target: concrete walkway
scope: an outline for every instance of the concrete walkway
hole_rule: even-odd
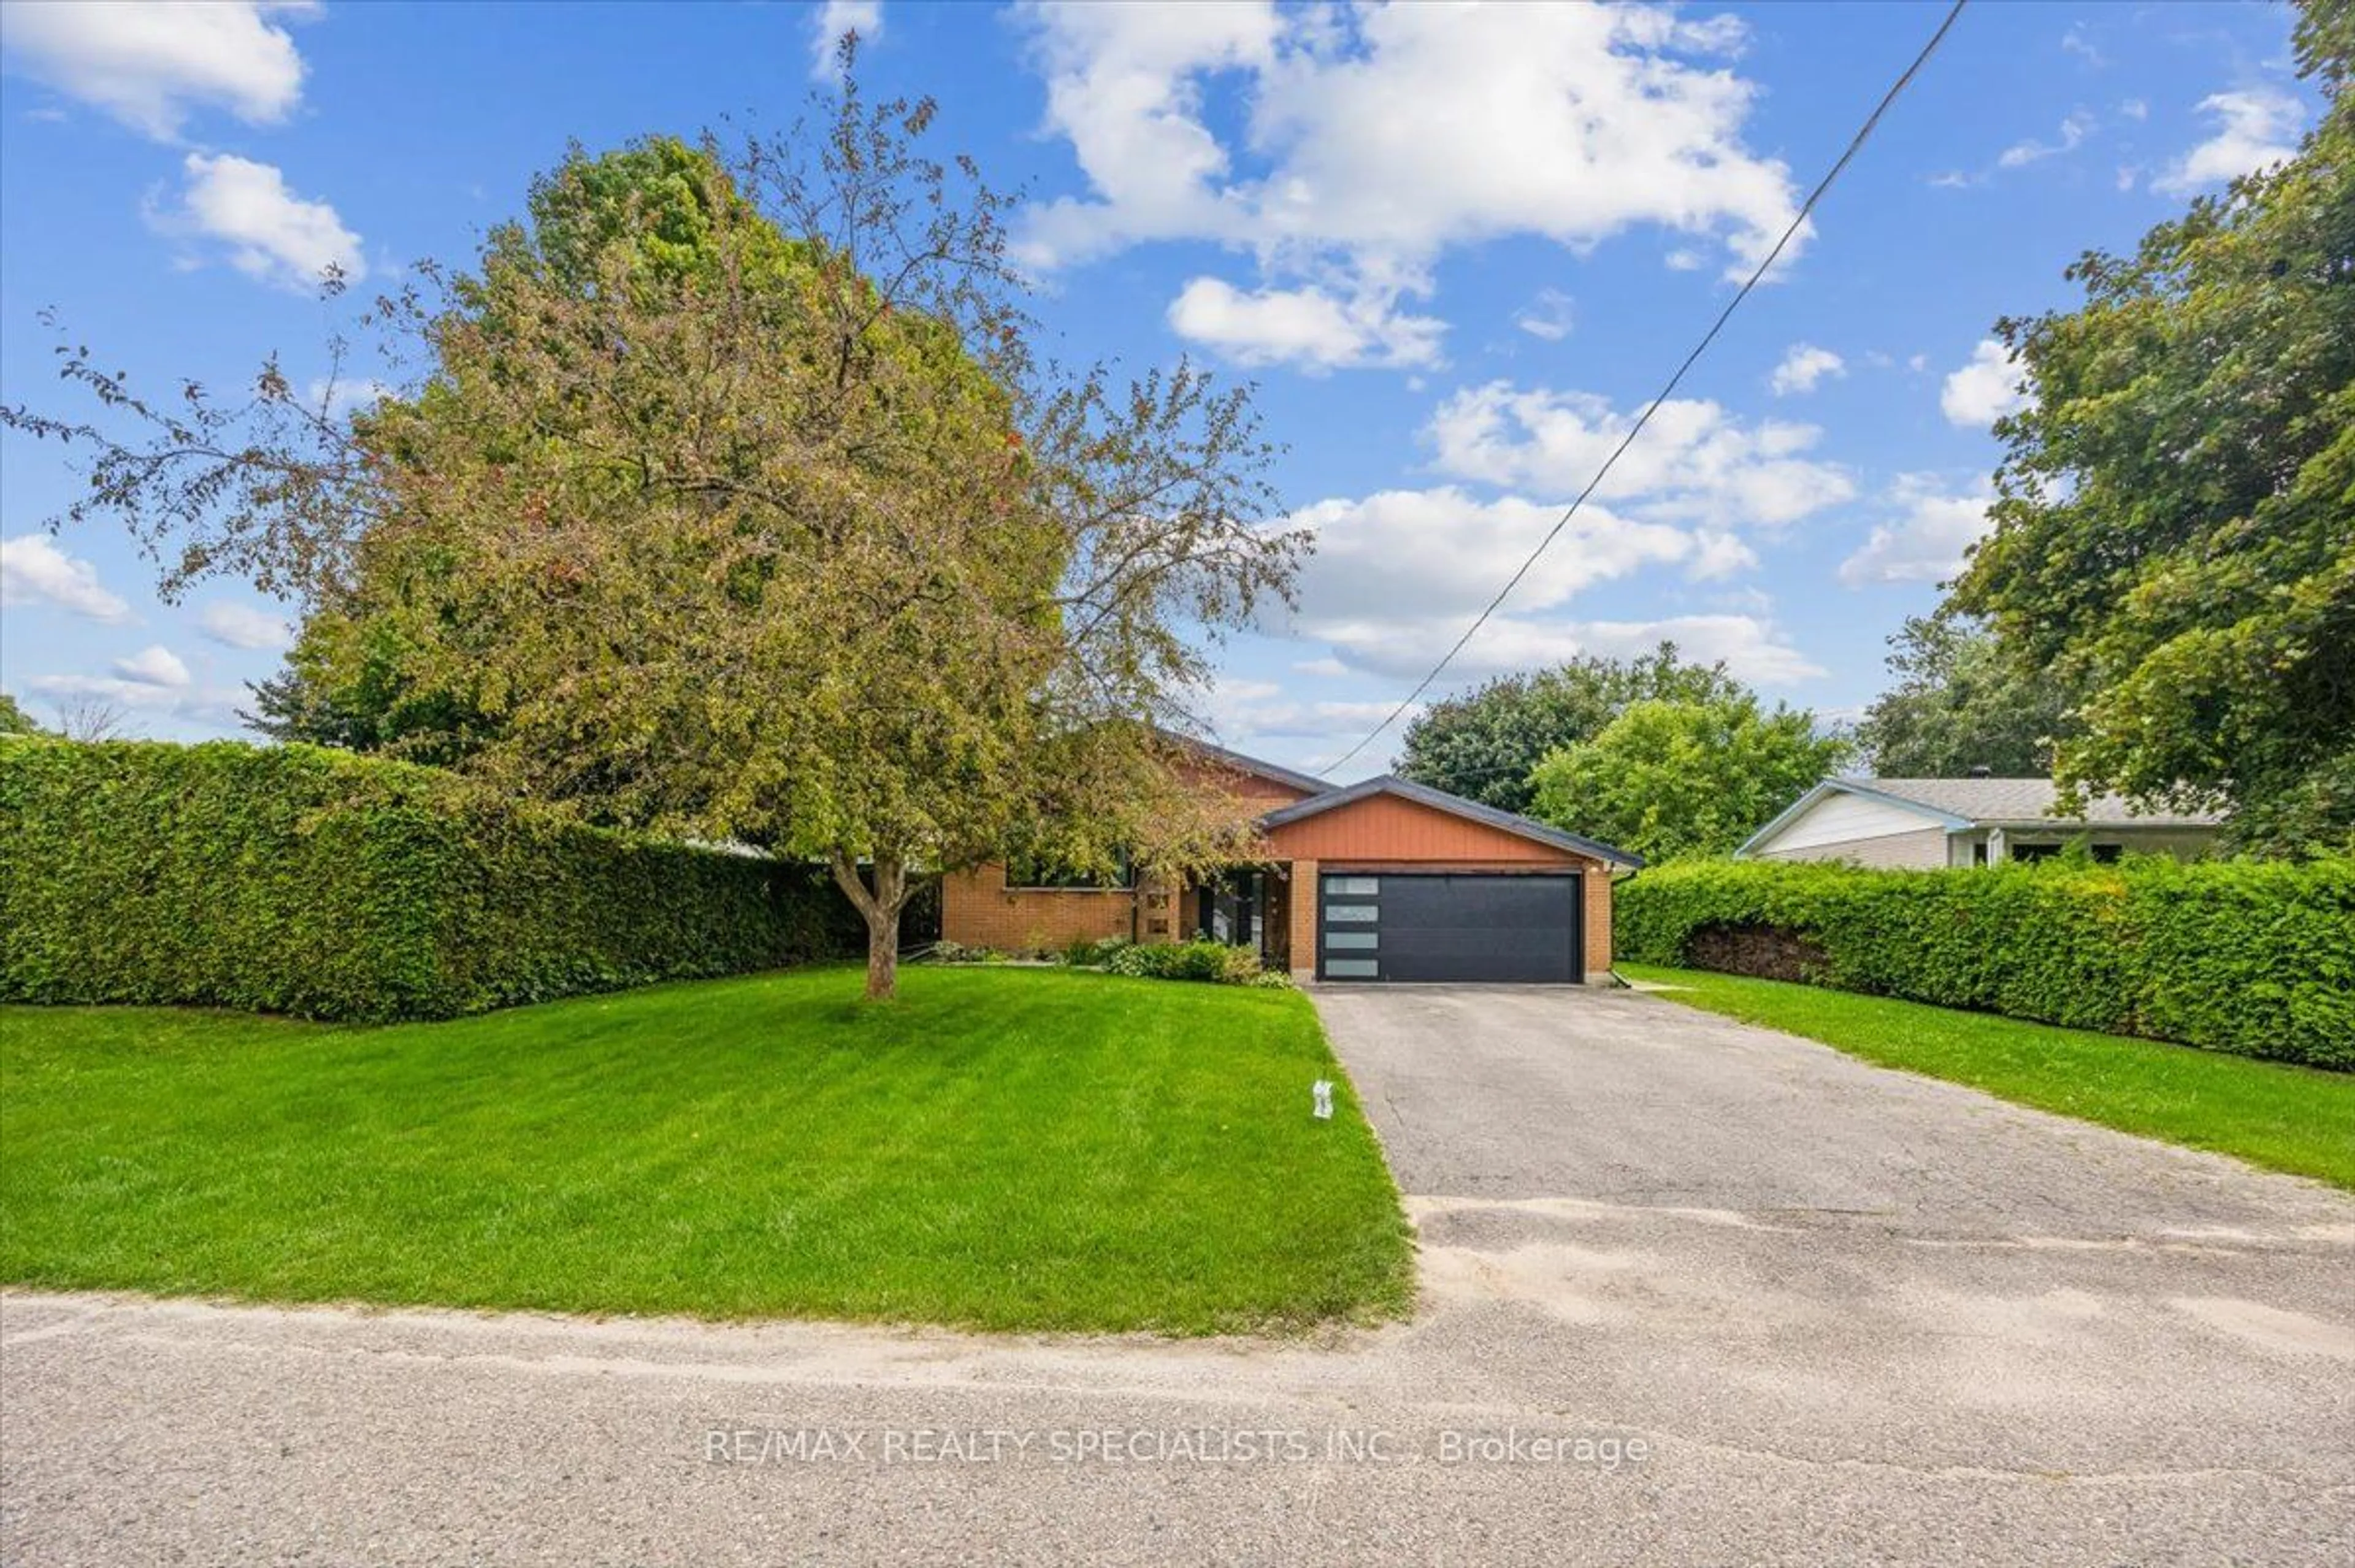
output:
[[[2029,1112],[1642,997],[1562,990],[1325,990],[1316,1000],[1382,1135],[1424,1235],[1425,1304],[1412,1324],[1284,1342],[987,1339],[933,1331],[251,1308],[16,1292],[0,1298],[0,1559],[8,1563],[2308,1563],[2355,1560],[2355,1200],[2314,1186]]]

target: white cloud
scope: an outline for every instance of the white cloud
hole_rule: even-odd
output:
[[[251,606],[225,600],[207,603],[200,614],[200,628],[206,638],[227,646],[245,650],[279,650],[292,644],[293,626],[283,617]]]
[[[305,400],[310,408],[326,419],[339,420],[396,394],[397,389],[386,382],[369,378],[346,378],[333,379],[316,377],[307,384]]]
[[[1457,617],[1459,629],[1492,595],[1560,518],[1563,507],[1512,496],[1483,501],[1451,487],[1386,491],[1354,499],[1328,499],[1295,512],[1286,522],[1312,531],[1316,548],[1301,571],[1299,624],[1316,636],[1329,635],[1337,626],[1379,626],[1402,613]],[[1517,589],[1512,603],[1522,611],[1560,605],[1589,586],[1629,574],[1646,565],[1682,563],[1695,556],[1697,542],[1681,528],[1629,520],[1591,504],[1581,510]]]
[[[2027,139],[2008,147],[1998,157],[1998,166],[2006,169],[2017,168],[2073,151],[2081,145],[2095,126],[2094,116],[2080,108],[2066,117],[2060,126],[2058,138],[2051,144]]]
[[[315,5],[225,0],[211,4],[176,4],[167,0],[13,0],[0,8],[0,37],[14,63],[27,74],[159,140],[176,140],[188,116],[200,108],[218,108],[252,125],[285,121],[300,101],[305,67],[289,34],[271,18],[309,16],[318,10]]]
[[[1540,289],[1533,304],[1517,316],[1515,325],[1522,331],[1548,342],[1561,341],[1572,332],[1573,322],[1573,301],[1568,294],[1551,288]]]
[[[1804,456],[1819,436],[1812,427],[1783,421],[1743,422],[1710,401],[1665,403],[1604,490],[1563,522],[1565,507],[1630,421],[1602,398],[1584,393],[1519,389],[1502,382],[1459,391],[1436,411],[1427,432],[1441,473],[1515,492],[1489,497],[1455,485],[1324,500],[1284,519],[1313,536],[1291,630],[1330,653],[1295,668],[1328,677],[1345,671],[1412,680],[1444,654],[1518,568],[1529,564],[1506,607],[1481,628],[1450,669],[1464,677],[1555,662],[1582,652],[1635,653],[1669,636],[1704,658],[1724,657],[1749,679],[1783,684],[1821,674],[1762,613],[1708,613],[1645,621],[1572,613],[1572,603],[1662,568],[1696,581],[1721,581],[1756,568],[1759,557],[1738,527],[1775,528],[1851,496],[1855,486],[1844,469]],[[1307,723],[1324,709],[1291,715],[1285,722]],[[1561,530],[1532,561],[1531,555],[1560,523]]]
[[[1929,176],[1928,184],[1936,188],[1966,189],[1987,186],[1998,171],[2011,171],[2073,152],[2086,142],[2099,125],[2094,113],[2081,107],[2072,112],[2060,124],[2056,139],[2049,143],[2027,137],[2001,150],[1992,166],[1977,170],[1950,169]]]
[[[1792,345],[1769,378],[1769,389],[1777,396],[1809,393],[1826,378],[1838,379],[1846,374],[1845,361],[1835,352],[1803,342]]]
[[[2218,123],[2214,133],[2151,180],[2151,189],[2165,195],[2184,197],[2291,158],[2296,155],[2296,139],[2307,118],[2306,106],[2292,94],[2268,87],[2211,95],[2198,108]]]
[[[92,700],[134,712],[179,719],[211,733],[231,732],[240,727],[239,705],[249,699],[243,689],[184,684],[175,685],[119,676],[42,675],[25,680],[26,688],[62,707]]]
[[[1744,32],[1732,18],[1687,19],[1663,7],[1389,5],[1349,10],[1252,4],[1028,5],[1048,89],[1047,126],[1071,144],[1089,191],[1033,208],[1018,237],[1022,260],[1047,270],[1153,240],[1208,240],[1251,252],[1265,290],[1372,302],[1384,315],[1401,294],[1424,293],[1437,261],[1451,248],[1525,233],[1581,251],[1645,224],[1722,248],[1734,272],[1758,261],[1797,209],[1788,168],[1742,142],[1756,89],[1712,56],[1739,47]],[[1231,133],[1204,110],[1210,86],[1241,105],[1242,123]]]
[[[1239,748],[1260,740],[1327,740],[1355,737],[1380,722],[1398,706],[1397,699],[1307,699],[1290,694],[1284,687],[1270,681],[1220,679],[1204,705],[1213,731]],[[1409,720],[1422,710],[1420,704],[1409,707],[1401,722]]]
[[[1772,619],[1752,615],[1710,614],[1680,616],[1647,621],[1593,621],[1572,628],[1588,652],[1623,657],[1647,652],[1663,640],[1675,642],[1685,656],[1705,664],[1722,660],[1739,678],[1762,686],[1787,686],[1825,675],[1825,669],[1792,645]]]
[[[113,661],[112,668],[115,678],[135,685],[183,689],[192,684],[193,677],[186,664],[167,647],[159,644],[151,645],[137,654]]]
[[[1845,468],[1803,456],[1821,437],[1811,425],[1771,420],[1748,426],[1712,400],[1672,400],[1662,404],[1595,496],[1598,501],[1624,503],[1630,516],[1646,521],[1700,523],[1721,529],[1738,526],[1778,528],[1851,497],[1856,489]],[[1441,405],[1428,427],[1440,469],[1453,476],[1563,496],[1578,494],[1625,435],[1634,418],[1593,393],[1518,389],[1498,382],[1461,391]]]
[[[278,167],[228,155],[190,154],[184,162],[185,186],[177,208],[150,211],[151,221],[162,233],[223,245],[230,265],[256,279],[299,291],[314,290],[330,267],[338,268],[346,281],[357,281],[366,274],[359,237],[346,228],[331,204],[295,197]]]
[[[1768,616],[1721,613],[1633,620],[1539,619],[1502,614],[1489,619],[1449,667],[1449,680],[1460,682],[1554,664],[1588,653],[1624,658],[1648,651],[1663,640],[1675,642],[1685,656],[1707,663],[1723,659],[1737,677],[1759,686],[1786,686],[1821,676],[1825,670],[1791,644],[1783,630]],[[1368,673],[1399,680],[1417,679],[1460,637],[1469,619],[1418,618],[1373,627],[1344,626],[1327,636],[1346,662]]]
[[[67,555],[46,534],[31,533],[0,541],[0,604],[21,607],[45,603],[101,623],[121,624],[133,619],[126,601],[102,587],[95,566],[88,560]]]
[[[153,645],[133,655],[113,660],[107,674],[43,674],[24,679],[24,688],[53,702],[62,710],[90,702],[106,704],[129,713],[177,720],[202,734],[231,733],[240,726],[239,705],[250,699],[243,689],[199,683],[185,661],[163,645]]]
[[[1140,240],[1199,237],[1241,240],[1246,227],[1241,205],[1214,187],[1230,168],[1229,154],[1200,118],[1200,76],[1240,69],[1255,72],[1273,67],[1280,26],[1272,5],[1206,3],[1176,5],[1033,5],[1048,81],[1047,124],[1071,143],[1094,199],[1060,198],[1031,209],[1021,241],[1025,259],[1042,267],[1082,261]]]
[[[1444,324],[1433,318],[1397,314],[1393,297],[1365,292],[1346,302],[1316,286],[1244,293],[1214,277],[1191,279],[1167,310],[1169,324],[1181,337],[1213,348],[1246,366],[1293,364],[1314,374],[1338,368],[1435,364]]]
[[[835,76],[837,49],[844,33],[856,32],[862,48],[880,37],[883,26],[881,0],[826,0],[816,9],[812,21],[812,75],[816,80],[832,81]]]
[[[1876,583],[1943,582],[1954,577],[1963,566],[1968,549],[1987,531],[1987,494],[1954,495],[1942,491],[1934,476],[1910,474],[1898,479],[1887,502],[1898,513],[1894,520],[1873,527],[1867,542],[1838,567],[1839,580],[1852,587]]]
[[[1941,408],[1948,421],[1958,427],[1983,429],[1993,424],[1995,421],[2025,406],[2028,400],[2022,389],[2019,368],[2005,346],[1995,339],[1984,339],[1976,346],[1970,362],[1945,377],[1941,392]]]
[[[1320,676],[1355,670],[1397,680],[1418,677],[1447,650],[1561,516],[1562,507],[1512,497],[1483,502],[1453,488],[1380,493],[1359,500],[1327,500],[1296,513],[1287,521],[1313,531],[1317,548],[1303,570],[1296,633],[1330,648],[1332,656],[1295,667]],[[1755,564],[1746,543],[1724,536],[1635,521],[1591,506],[1582,509],[1518,586],[1507,609],[1489,619],[1450,667],[1461,678],[1559,661],[1582,652],[1635,653],[1668,635],[1706,658],[1726,657],[1750,678],[1783,683],[1821,673],[1762,617],[1700,614],[1658,622],[1577,619],[1558,614],[1578,597],[1656,566],[1678,566],[1694,577],[1718,577]]]
[[[1756,568],[1760,564],[1758,556],[1747,542],[1731,533],[1703,529],[1697,533],[1695,552],[1688,568],[1688,575],[1698,581],[1721,581]]]

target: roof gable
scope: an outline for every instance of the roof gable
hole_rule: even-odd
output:
[[[2059,790],[2050,778],[1959,778],[1838,779],[1843,785],[1960,817],[1974,825],[1998,824],[2083,825],[2208,827],[2222,826],[2221,815],[2206,812],[2137,812],[2120,795],[2105,794],[2088,797],[2081,813],[2054,816]]]
[[[1611,846],[1561,830],[1543,823],[1389,774],[1342,788],[1332,789],[1270,813],[1261,818],[1263,828],[1274,829],[1378,796],[1391,796],[1550,848],[1604,862],[1638,869],[1643,863],[1641,858]]]
[[[1785,835],[1794,835],[1793,848],[1853,841],[1907,831],[1955,831],[1969,827],[1968,822],[1914,802],[1891,797],[1838,780],[1826,780],[1812,787],[1735,848],[1735,858],[1744,858],[1780,847]],[[1836,824],[1826,819],[1835,816],[1844,818]]]
[[[1175,743],[1213,765],[1285,787],[1307,796],[1319,795],[1336,791],[1337,786],[1326,780],[1231,751],[1192,737],[1165,731]]]
[[[2163,812],[2137,815],[2117,795],[2091,797],[2082,816],[2050,816],[2058,791],[2050,779],[1894,779],[1833,777],[1821,781],[1749,837],[1735,852],[1738,858],[1762,850],[1830,795],[1848,795],[1903,810],[1953,832],[1991,827],[2073,829],[2097,826],[2115,828],[2215,828],[2222,823],[2216,814]]]

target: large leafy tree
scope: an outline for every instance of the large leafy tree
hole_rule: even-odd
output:
[[[1849,746],[1843,738],[1817,736],[1812,713],[1779,706],[1768,712],[1751,695],[1694,702],[1652,699],[1634,703],[1591,738],[1552,753],[1532,773],[1533,814],[1560,827],[1627,848],[1654,862],[1726,855],[1810,786],[1839,766]]]
[[[945,165],[921,155],[930,103],[867,105],[847,76],[821,133],[684,159],[654,146],[655,169],[575,158],[535,199],[534,224],[493,237],[476,275],[453,280],[438,299],[388,299],[365,319],[423,363],[421,385],[346,423],[296,400],[272,366],[249,405],[152,404],[70,349],[66,370],[141,426],[137,441],[12,410],[10,422],[92,447],[91,489],[68,516],[119,516],[162,552],[167,592],[212,571],[237,571],[345,623],[304,678],[329,694],[381,676],[400,709],[400,741],[517,794],[573,802],[602,817],[823,859],[869,923],[868,995],[892,993],[898,918],[914,867],[959,867],[1019,846],[1085,867],[1129,851],[1149,870],[1176,871],[1230,854],[1249,832],[1245,810],[1184,786],[1161,738],[1208,672],[1205,640],[1288,595],[1298,536],[1262,526],[1273,507],[1249,400],[1186,366],[1121,389],[1101,368],[1067,376],[1036,360],[993,195],[963,159]]]
[[[1404,733],[1398,772],[1403,777],[1510,811],[1525,811],[1533,795],[1529,772],[1550,753],[1594,735],[1631,703],[1654,699],[1701,702],[1741,695],[1743,689],[1719,664],[1706,666],[1683,660],[1674,643],[1664,642],[1650,653],[1626,660],[1587,655],[1547,669],[1499,677],[1464,696],[1438,702],[1413,720]]]
[[[2152,229],[2131,257],[2090,253],[2070,271],[2087,294],[2081,309],[2001,324],[2032,394],[2028,407],[1997,426],[2009,449],[1998,475],[1993,528],[1954,588],[1955,607],[1989,619],[2016,668],[2051,671],[2080,694],[2081,732],[2059,744],[2056,773],[2070,786],[2117,789],[2142,800],[2228,804],[2245,843],[2286,848],[2355,841],[2355,104],[2345,90],[2355,59],[2355,8],[2343,0],[2312,0],[2296,27],[2297,57],[2328,105],[2294,158]]]
[[[742,246],[764,251],[754,285],[781,291],[806,253],[751,209],[711,150],[672,137],[651,137],[596,156],[575,145],[559,166],[532,181],[525,219],[498,225],[487,236],[485,276],[453,281],[459,309],[485,319],[503,312],[501,280],[527,276],[536,287],[588,298],[617,262],[642,287],[712,283],[724,261],[720,233],[732,228]],[[273,738],[363,751],[388,751],[414,760],[449,765],[465,754],[494,720],[468,704],[464,690],[421,688],[398,607],[437,598],[449,559],[410,536],[396,536],[357,556],[355,581],[312,607],[282,672],[255,684],[252,726]],[[445,381],[436,379],[417,400],[423,418],[448,422],[466,417]],[[370,406],[363,420],[381,420],[384,411]],[[482,455],[498,460],[496,443]]]
[[[1998,776],[2049,777],[2056,739],[2070,731],[2066,698],[2059,683],[2046,671],[2024,672],[2006,659],[1993,635],[1963,616],[1939,614],[1908,618],[1891,642],[1889,665],[1898,682],[1871,703],[1853,735],[1859,753],[1883,777],[1952,777],[1983,768]]]

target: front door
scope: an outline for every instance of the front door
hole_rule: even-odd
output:
[[[1224,871],[1198,889],[1199,902],[1195,933],[1201,939],[1263,951],[1266,910],[1265,874],[1257,869],[1241,868]]]

